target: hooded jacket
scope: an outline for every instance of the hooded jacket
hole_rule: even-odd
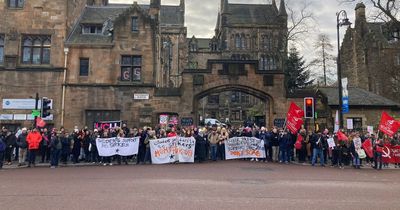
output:
[[[28,149],[32,150],[35,149],[39,149],[40,142],[42,141],[42,137],[40,133],[38,132],[30,132],[27,137]]]

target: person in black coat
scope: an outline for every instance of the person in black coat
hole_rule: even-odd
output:
[[[81,139],[79,135],[79,130],[77,129],[75,129],[73,135],[72,133],[71,139],[72,139],[74,143],[73,144],[72,152],[73,158],[73,162],[74,164],[79,163],[79,158],[81,150]]]
[[[206,159],[206,139],[204,133],[201,131],[195,131],[194,133],[194,137],[196,141],[195,152],[197,159],[199,162],[200,163],[204,162]]]
[[[5,160],[9,166],[10,165],[12,164],[12,156],[14,148],[16,144],[16,137],[12,132],[8,131],[5,137],[6,148],[5,153]]]
[[[138,136],[140,137],[139,142],[139,148],[137,158],[137,164],[139,164],[144,163],[145,159],[146,147],[145,143],[144,143],[148,136],[148,131],[143,129],[139,129],[139,131],[137,135]]]
[[[60,140],[62,145],[61,152],[61,161],[63,164],[67,164],[69,155],[70,155],[71,151],[71,142],[69,137],[68,139],[68,137],[63,129],[60,132],[59,136],[59,140]]]

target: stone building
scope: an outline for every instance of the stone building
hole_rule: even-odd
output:
[[[162,5],[160,0],[151,0],[149,5],[129,4],[112,4],[105,0],[11,0],[0,2],[0,58],[0,93],[3,104],[0,110],[0,124],[11,126],[30,126],[32,122],[31,112],[32,98],[38,93],[53,100],[52,109],[52,116],[48,118],[48,124],[58,127],[62,125],[67,128],[87,126],[92,127],[95,122],[104,121],[125,121],[130,126],[156,125],[167,117],[178,123],[182,121],[186,124],[198,124],[200,119],[199,111],[200,101],[207,96],[231,91],[251,95],[259,99],[265,106],[265,125],[271,126],[275,118],[284,118],[288,105],[284,83],[284,67],[287,51],[284,36],[287,31],[287,15],[284,1],[281,0],[279,10],[274,0],[269,4],[250,5],[246,4],[231,4],[226,0],[222,0],[215,31],[215,36],[210,39],[187,38],[185,23],[185,1],[181,0],[179,5]]]
[[[343,71],[343,77],[349,78],[349,86],[356,87],[378,94],[395,101],[400,102],[400,54],[399,29],[395,28],[390,22],[368,22],[366,15],[366,6],[362,3],[358,3],[355,9],[355,24],[354,28],[349,27],[346,32],[341,49],[341,63]]]

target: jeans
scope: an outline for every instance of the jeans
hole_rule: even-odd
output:
[[[13,161],[12,160],[13,147],[7,146],[5,152],[5,161],[9,162]]]
[[[18,159],[19,157],[18,161],[19,159],[19,164],[21,164],[25,163],[26,158],[27,154],[27,149],[19,148],[19,155]]]
[[[152,163],[151,158],[151,154],[150,147],[148,147],[147,149],[146,147],[145,158],[144,162],[146,163],[149,162],[151,164]]]
[[[68,150],[63,149],[61,153],[61,161],[62,163],[67,164],[68,160],[68,157],[70,153]]]
[[[61,150],[59,149],[53,149],[51,153],[51,166],[58,166],[60,156],[61,152]]]
[[[29,165],[33,164],[34,166],[35,164],[36,158],[36,154],[38,151],[38,149],[30,149],[29,152]]]
[[[216,161],[217,159],[217,145],[215,144],[211,144],[211,157],[213,161]]]
[[[356,166],[360,166],[360,159],[357,154],[355,157],[354,155],[353,161],[353,165]]]
[[[272,146],[272,160],[276,162],[278,161],[279,157],[279,146]]]
[[[374,154],[374,163],[375,163],[374,167],[375,169],[382,169],[382,163],[383,165],[382,160],[382,153],[376,152]],[[379,168],[378,168],[378,164],[379,164]]]
[[[225,160],[225,146],[224,144],[220,144],[219,146],[218,144],[218,150],[217,150],[219,155],[217,156],[219,156],[221,160]]]
[[[96,147],[92,146],[91,153],[91,161],[94,162],[99,162],[99,157],[98,152]]]
[[[272,159],[272,147],[266,144],[263,146],[265,146],[265,150],[266,154],[265,152],[266,156],[266,160],[267,160],[271,161]]]
[[[49,161],[50,157],[50,150],[47,146],[47,145],[45,146],[41,146],[40,150],[41,156],[41,161],[42,163],[46,161],[47,162]]]
[[[322,149],[320,148],[314,148],[313,151],[312,165],[314,166],[317,160],[318,155],[320,159],[320,161],[321,166],[324,166],[324,154]]]
[[[281,148],[279,149],[280,153],[280,159],[279,157],[280,162],[288,162],[288,154],[286,149]]]

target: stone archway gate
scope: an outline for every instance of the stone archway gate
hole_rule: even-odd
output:
[[[207,69],[186,69],[182,75],[182,107],[178,107],[181,111],[181,116],[185,116],[192,117],[196,123],[199,121],[197,114],[198,104],[198,100],[210,94],[226,91],[239,91],[250,94],[263,100],[269,101],[269,110],[266,110],[268,122],[267,126],[272,126],[274,118],[281,118],[286,114],[287,102],[284,82],[285,79],[283,71],[258,71],[258,61],[252,60],[241,61],[233,60],[208,60]]]

